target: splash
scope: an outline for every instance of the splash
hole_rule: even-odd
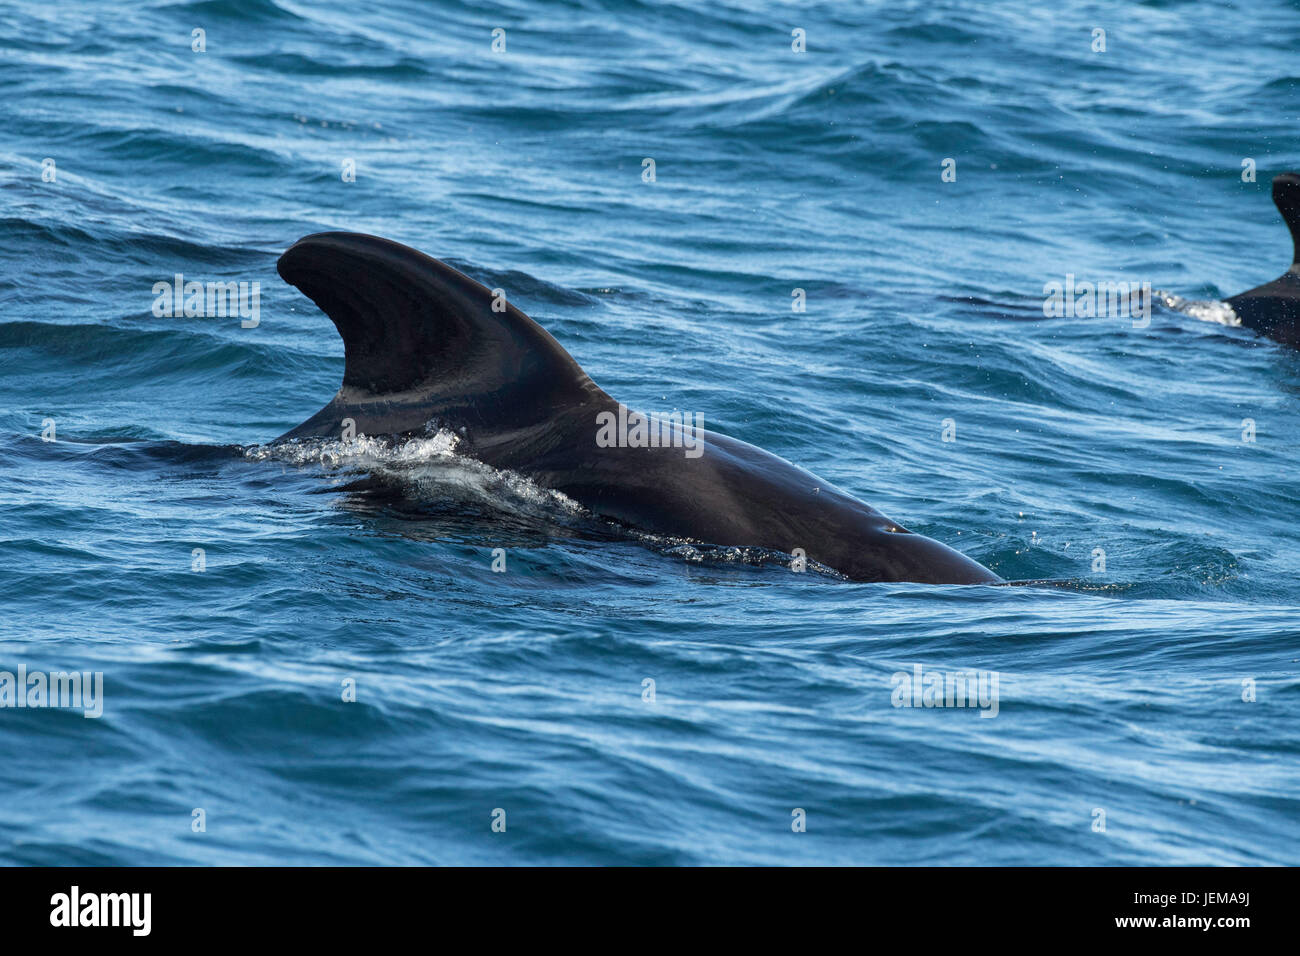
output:
[[[460,501],[507,512],[547,510],[569,515],[585,514],[583,507],[557,490],[543,488],[523,475],[507,470],[499,470],[477,460],[456,453],[461,437],[451,430],[442,429],[428,436],[400,439],[359,435],[351,439],[297,439],[285,442],[244,447],[244,458],[256,461],[276,461],[300,468],[319,466],[325,474],[337,476],[339,482],[352,481],[359,473],[379,478],[403,491],[404,496],[414,501]]]
[[[299,467],[318,464],[330,469],[346,466],[368,469],[397,468],[454,457],[460,438],[453,431],[442,429],[431,436],[400,441],[363,435],[348,439],[297,439],[284,442],[244,447],[243,453],[246,458],[258,461],[279,461]]]
[[[1241,320],[1227,302],[1216,300],[1188,300],[1174,294],[1157,291],[1155,295],[1165,306],[1202,321],[1232,327],[1241,326]]]

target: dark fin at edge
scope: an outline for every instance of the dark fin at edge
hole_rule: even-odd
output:
[[[1300,264],[1300,172],[1285,172],[1275,177],[1272,182],[1272,194],[1274,202],[1289,230],[1293,240],[1293,267]]]
[[[1273,200],[1290,232],[1293,242],[1293,257],[1291,267],[1276,279],[1226,299],[1243,326],[1292,348],[1300,348],[1300,173],[1286,172],[1275,177],[1272,182]]]

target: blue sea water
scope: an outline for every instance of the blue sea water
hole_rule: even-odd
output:
[[[1285,3],[655,3],[630,0],[15,2],[0,7],[0,670],[103,672],[102,717],[56,708],[0,708],[0,860],[13,864],[1300,864],[1300,484],[1300,356],[1253,334],[1157,305],[1144,328],[1124,318],[1044,318],[1045,282],[1126,279],[1205,303],[1272,279],[1287,267],[1291,243],[1268,196],[1271,175],[1300,165],[1300,9]],[[275,274],[276,256],[302,235],[331,228],[383,234],[445,259],[508,296],[555,335],[602,387],[632,407],[697,411],[709,426],[784,456],[1011,579],[1058,579],[1063,587],[966,587],[852,583],[752,553],[574,535],[570,505],[524,480],[464,461],[443,441],[286,449],[267,444],[328,401],[342,377],[342,346],[327,318]],[[260,319],[155,317],[153,285],[178,273],[202,281],[260,282]],[[896,677],[924,673],[995,672],[998,711],[894,706]]]

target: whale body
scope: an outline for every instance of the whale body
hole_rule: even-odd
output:
[[[457,451],[497,468],[516,472],[579,503],[595,515],[640,531],[721,546],[757,547],[806,557],[855,580],[955,584],[994,584],[1003,580],[980,564],[936,540],[910,532],[875,509],[794,464],[737,439],[674,421],[663,425],[659,444],[608,441],[608,429],[647,422],[602,391],[553,337],[529,317],[484,286],[442,262],[396,242],[363,234],[334,232],[306,236],[286,251],[276,263],[280,276],[308,296],[332,320],[345,345],[345,370],[341,389],[325,407],[278,440],[341,436],[348,418],[357,432],[372,436],[419,436],[444,427],[461,436]]]

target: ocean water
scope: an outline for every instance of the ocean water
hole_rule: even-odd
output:
[[[70,708],[0,708],[0,860],[12,864],[1300,864],[1300,484],[1300,356],[1254,335],[1158,303],[1148,318],[1043,316],[1046,282],[1128,280],[1204,304],[1272,279],[1288,266],[1291,243],[1268,196],[1271,175],[1300,165],[1300,12],[1294,4],[1128,3],[439,2],[12,2],[0,9],[0,671],[102,673],[101,717]],[[276,256],[302,235],[332,228],[381,234],[445,259],[508,296],[553,333],[603,388],[632,407],[697,411],[708,426],[784,456],[1011,579],[1054,579],[1054,588],[853,584],[764,554],[578,534],[573,503],[459,456],[450,439],[285,448],[268,444],[329,400],[342,375],[342,346],[327,318],[275,274]],[[155,282],[185,279],[261,283],[258,319],[155,316]],[[899,707],[895,688],[920,673],[997,676],[996,708]]]

